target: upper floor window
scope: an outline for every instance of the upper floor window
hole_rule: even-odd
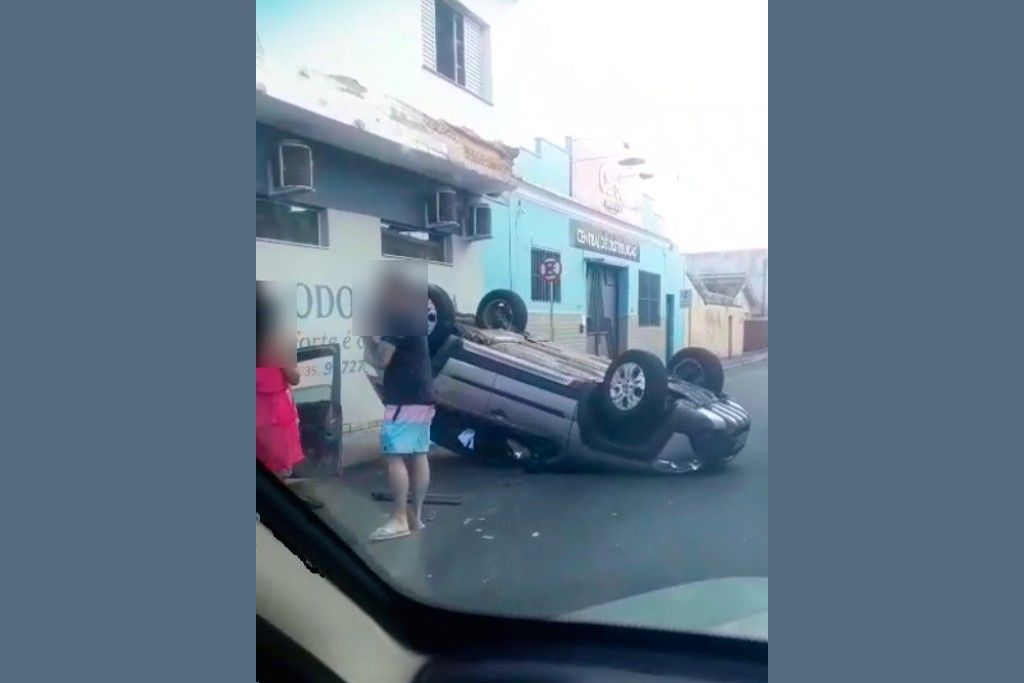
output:
[[[314,246],[328,247],[327,232],[322,210],[315,208],[257,197],[256,202],[256,237],[264,239]]]
[[[445,78],[486,100],[490,101],[490,51],[489,28],[460,6],[447,0],[421,0],[421,16],[424,65]]]

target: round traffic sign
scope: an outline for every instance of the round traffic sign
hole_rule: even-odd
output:
[[[542,260],[539,266],[539,274],[542,279],[550,282],[557,281],[560,277],[562,269],[561,259],[549,257]]]

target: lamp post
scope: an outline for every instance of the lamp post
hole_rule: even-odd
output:
[[[582,140],[598,140],[609,139],[604,137],[578,138],[569,137],[570,156],[572,163],[596,160],[609,159],[620,156],[619,152],[590,157],[580,158],[572,158],[572,148],[575,142]],[[621,158],[616,162],[620,165],[629,167],[642,165],[647,162],[644,158],[633,155],[621,155]],[[621,142],[622,148],[627,152],[631,151],[628,142]]]

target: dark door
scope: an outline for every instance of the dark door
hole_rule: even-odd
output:
[[[666,328],[666,344],[665,361],[667,366],[673,354],[675,345],[674,338],[674,332],[675,326],[674,322],[675,310],[675,299],[674,294],[666,294],[665,324]]]
[[[612,358],[618,349],[618,269],[588,262],[587,271],[587,350],[592,354]]]

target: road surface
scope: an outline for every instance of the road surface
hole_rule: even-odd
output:
[[[372,565],[397,587],[421,600],[465,610],[552,617],[640,593],[703,579],[738,576],[768,576],[768,360],[727,370],[726,390],[750,412],[753,426],[746,447],[722,473],[668,477],[622,474],[527,474],[516,470],[482,466],[462,457],[432,458],[432,492],[462,495],[461,506],[428,506],[428,529],[405,539],[370,544],[366,538],[385,519],[386,506],[371,499],[370,492],[387,490],[382,466],[376,462],[346,470],[343,481],[309,483],[310,491],[326,503],[321,516]]]

